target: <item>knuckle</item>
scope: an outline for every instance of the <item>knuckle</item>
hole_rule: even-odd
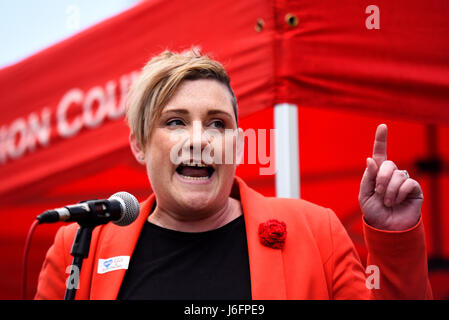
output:
[[[391,168],[397,169],[397,168],[396,164],[392,161],[391,160],[387,160],[385,161],[386,165],[387,166]]]
[[[383,162],[379,170],[379,173],[382,174],[386,175],[390,174],[390,175],[395,171],[393,170],[397,169],[396,165],[391,161],[389,160],[387,160]]]
[[[393,171],[389,170],[389,169],[385,167],[381,170],[379,170],[377,177],[377,179],[376,179],[378,183],[385,183],[389,181],[393,174]]]
[[[394,175],[398,177],[403,179],[407,179],[407,175],[404,170],[395,169],[394,171]]]
[[[411,179],[409,180],[412,180],[413,185],[416,187],[421,188],[421,187],[418,181]]]

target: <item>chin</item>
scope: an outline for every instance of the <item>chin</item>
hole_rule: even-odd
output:
[[[183,199],[179,199],[180,206],[185,207],[186,210],[198,212],[208,211],[216,207],[218,204],[216,203],[218,199],[209,192],[204,192],[192,191],[183,193]]]

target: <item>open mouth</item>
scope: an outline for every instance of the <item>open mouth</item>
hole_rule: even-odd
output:
[[[182,176],[182,178],[193,180],[206,180],[210,178],[214,172],[216,170],[211,166],[210,166],[203,164],[181,164],[176,168],[176,172],[180,175]]]

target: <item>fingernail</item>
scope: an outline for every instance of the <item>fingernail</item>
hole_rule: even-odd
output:
[[[390,207],[391,205],[392,204],[390,199],[386,199],[385,202],[385,206]]]

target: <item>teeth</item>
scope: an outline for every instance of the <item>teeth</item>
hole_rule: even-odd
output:
[[[186,176],[181,174],[181,175],[184,179],[195,180],[206,180],[210,178],[208,176],[202,177],[194,177]]]
[[[208,167],[207,165],[195,163],[184,163],[185,166],[200,167]]]

